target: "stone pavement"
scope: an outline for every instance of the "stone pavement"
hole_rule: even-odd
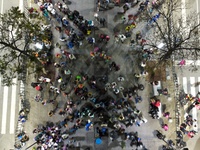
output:
[[[153,119],[148,115],[150,97],[152,96],[152,85],[147,82],[144,78],[140,79],[140,83],[144,84],[145,90],[138,93],[143,97],[143,102],[136,104],[137,108],[142,111],[143,114],[148,121],[146,124],[143,124],[139,127],[135,126],[127,128],[127,131],[138,131],[139,137],[141,137],[142,141],[146,148],[152,150],[159,149],[161,145],[166,143],[156,138],[154,130],[160,130],[166,135],[167,139],[172,139],[174,142],[176,137],[175,132],[176,128],[175,121],[175,102],[173,94],[174,94],[174,86],[172,76],[171,67],[169,67],[169,74],[171,78],[170,80],[166,80],[166,82],[162,82],[162,87],[168,88],[170,96],[170,98],[162,95],[158,97],[161,101],[162,105],[167,106],[165,111],[169,111],[173,121],[174,122],[170,123],[163,117],[158,120]],[[130,39],[127,39],[124,44],[118,43],[119,44],[114,43],[114,36],[111,36],[109,43],[103,48],[107,49],[107,53],[112,56],[112,59],[118,64],[120,64],[120,71],[113,74],[109,75],[109,82],[116,81],[119,75],[123,75],[126,79],[122,86],[130,86],[135,84],[134,77],[134,73],[139,73],[138,61],[135,57],[130,47],[128,46]],[[34,101],[34,97],[38,92],[30,86],[31,82],[37,81],[37,77],[33,74],[29,74],[27,80],[27,86],[26,90],[29,97],[29,101],[31,105],[29,119],[26,123],[26,132],[29,134],[30,138],[25,147],[27,147],[33,143],[34,143],[33,139],[35,135],[32,134],[33,129],[37,127],[38,124],[44,124],[48,121],[58,122],[63,119],[62,117],[57,114],[50,118],[47,113],[55,107],[51,104],[43,105],[40,103]],[[108,11],[102,12],[98,14],[106,18],[108,23],[107,28],[102,28],[98,31],[94,34],[103,33],[110,35],[114,35],[113,30],[120,22],[120,17],[117,12],[122,10],[122,8],[115,7],[115,8]],[[80,69],[87,70],[85,71],[92,74],[96,71],[93,65],[88,66],[84,64],[86,61],[84,55],[87,55],[93,47],[86,44],[82,46],[79,50],[74,51],[82,54],[77,56],[79,61],[76,61],[76,66],[73,71],[73,76],[79,73]],[[74,0],[69,6],[71,10],[77,9],[84,16],[89,19],[94,19],[94,10],[95,4],[88,0],[83,0],[78,2]],[[94,143],[93,134],[94,136],[93,130],[88,132],[83,129],[79,129],[76,135],[81,137],[85,137],[85,141],[80,141],[80,146],[89,146],[95,150],[98,149]],[[115,144],[111,143],[108,138],[108,149],[113,150],[121,150],[120,145]],[[57,98],[60,108],[65,104],[66,98],[61,95]],[[169,124],[169,131],[164,131],[161,127],[161,121]],[[135,36],[135,33],[143,28],[145,24],[141,22],[133,32],[133,36]],[[55,42],[59,40],[59,34],[54,30]],[[129,146],[128,140],[126,144],[126,149],[129,150],[134,149]],[[134,13],[135,9],[131,9],[125,14]],[[48,93],[44,92],[46,98],[48,98]],[[32,6],[38,6],[33,4],[32,4]],[[54,54],[58,52],[57,49]],[[104,150],[105,148],[99,148]],[[53,23],[53,28],[55,25]],[[50,78],[55,78],[56,76]]]

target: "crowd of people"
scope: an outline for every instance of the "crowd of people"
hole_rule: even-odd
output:
[[[65,107],[59,111],[55,105],[55,109],[49,112],[49,116],[51,117],[57,113],[65,118],[64,120],[60,121],[58,126],[53,126],[53,132],[49,128],[48,132],[45,130],[38,130],[38,134],[35,139],[41,147],[45,149],[48,147],[54,147],[55,150],[58,147],[63,147],[62,143],[64,139],[61,138],[63,134],[60,130],[67,129],[65,131],[68,136],[75,134],[79,128],[85,127],[86,131],[90,130],[94,125],[98,124],[100,127],[97,127],[98,137],[99,139],[103,136],[110,136],[113,142],[120,136],[126,135],[127,139],[131,140],[130,144],[131,146],[144,147],[138,135],[132,136],[129,139],[129,133],[125,133],[125,127],[130,127],[134,125],[139,126],[147,122],[146,118],[143,116],[141,111],[136,108],[137,107],[129,102],[133,99],[139,90],[143,90],[144,86],[140,84],[125,89],[118,85],[126,79],[122,76],[119,76],[116,80],[116,82],[109,83],[108,73],[101,77],[97,77],[96,75],[89,75],[83,71],[79,72],[76,76],[72,76],[73,72],[68,65],[70,62],[66,56],[72,54],[67,49],[71,49],[75,46],[81,46],[74,43],[79,39],[79,43],[82,43],[84,39],[79,37],[87,37],[88,44],[96,45],[90,53],[91,58],[97,61],[104,61],[106,65],[103,71],[109,70],[110,74],[120,70],[120,65],[113,60],[111,56],[108,56],[106,51],[101,47],[97,45],[100,43],[108,43],[110,39],[110,36],[102,33],[97,37],[93,37],[91,33],[93,28],[94,28],[93,21],[86,20],[78,11],[62,10],[64,4],[59,2],[55,5],[61,9],[54,8],[50,2],[41,5],[40,7],[41,11],[51,14],[53,18],[57,21],[60,26],[56,26],[56,30],[60,33],[64,33],[60,39],[61,42],[66,42],[67,50],[62,50],[65,48],[60,48],[60,53],[55,56],[59,59],[53,65],[60,70],[55,82],[59,83],[57,87],[48,77],[41,76],[36,83],[32,83],[32,85],[36,90],[41,91],[50,83],[50,93],[56,95],[46,101],[39,96],[35,97],[36,101],[40,100],[42,104],[55,103],[58,95],[62,94],[67,98]],[[67,89],[69,76],[73,81],[72,83],[74,88],[70,92],[65,90]],[[73,91],[78,100],[73,100],[68,98]],[[110,91],[117,96],[119,100],[116,100],[111,96],[106,93]],[[123,35],[117,36],[122,42],[127,38]],[[75,24],[76,30],[70,26],[71,23]],[[138,102],[142,99],[137,95],[136,101]],[[124,97],[121,97],[120,92],[123,92]],[[46,15],[45,16],[48,20],[50,18]],[[98,129],[103,126],[105,127],[100,130],[100,129]],[[109,113],[116,114],[114,115],[109,115]],[[53,14],[52,13],[53,8],[55,10]],[[109,134],[113,132],[117,134]],[[77,35],[77,28],[79,33]],[[62,12],[64,17],[60,13]],[[102,96],[103,93],[106,96]],[[85,119],[89,117],[91,119]],[[50,135],[53,133],[54,136]],[[71,144],[66,145],[70,146]]]
[[[59,41],[55,45],[59,50],[50,62],[58,72],[56,72],[56,79],[50,79],[46,73],[40,76],[36,82],[32,82],[31,86],[42,93],[44,89],[48,89],[49,93],[48,100],[39,95],[34,96],[35,101],[39,102],[43,105],[54,104],[54,109],[48,113],[49,117],[53,117],[56,115],[60,115],[62,119],[58,122],[47,122],[47,124],[36,128],[33,132],[36,135],[34,139],[38,144],[37,149],[46,149],[50,148],[57,149],[66,149],[77,146],[79,142],[74,139],[76,134],[83,128],[87,131],[95,129],[96,144],[106,135],[111,141],[115,141],[120,137],[124,140],[129,140],[131,147],[136,147],[139,149],[147,149],[143,144],[138,132],[126,132],[126,128],[134,126],[140,127],[142,124],[147,122],[147,120],[139,109],[135,105],[143,100],[138,91],[143,91],[144,87],[140,82],[139,78],[145,77],[149,74],[145,69],[146,63],[154,54],[153,48],[146,48],[142,49],[141,59],[136,65],[139,71],[133,73],[133,84],[127,85],[128,79],[122,74],[113,79],[111,75],[118,73],[121,69],[121,64],[115,60],[106,48],[105,45],[109,44],[112,35],[101,32],[96,36],[94,32],[97,28],[94,24],[93,20],[88,19],[80,14],[78,10],[70,10],[64,1],[53,3],[49,0],[47,0],[39,5],[40,10],[47,21],[53,20],[57,21],[54,29],[59,33]],[[138,12],[130,19],[134,19],[128,29],[126,25],[122,33],[114,33],[114,39],[115,43],[123,43],[128,37],[128,32],[132,32],[132,28],[137,28],[135,23],[141,12],[151,7],[152,9],[158,6],[160,1],[156,0],[151,3],[147,0],[143,1],[138,0],[133,2],[124,2],[123,6],[124,14],[132,7],[138,6]],[[90,50],[89,55],[83,55],[89,62],[87,68],[82,69],[76,65],[80,60],[78,55],[74,53],[75,49],[87,44]],[[158,113],[161,102],[155,98],[150,100],[150,115],[154,118],[158,119],[160,117]],[[143,47],[146,41],[141,32],[137,32],[134,38],[131,39],[130,46],[139,46]],[[112,8],[112,5],[108,5],[110,1],[99,0],[97,3],[97,9],[102,7],[106,10]],[[65,100],[64,108],[58,109],[57,98],[62,95]],[[150,19],[151,23],[155,22],[160,17],[156,16]],[[91,64],[95,67],[95,71],[88,70]],[[115,5],[121,4],[120,1],[115,0]],[[163,128],[167,131],[168,129],[164,123]],[[104,27],[105,20],[100,22]],[[48,63],[43,63],[44,67],[48,66]],[[52,48],[53,44],[50,44],[49,51]],[[81,70],[75,72],[76,67]],[[33,14],[34,9],[30,10]],[[49,45],[43,45],[47,48]],[[53,51],[50,55],[54,55]],[[44,25],[40,28],[45,28]]]
[[[195,109],[199,110],[199,91],[196,96],[193,96],[190,94],[181,93],[179,99],[180,97],[180,99],[182,106],[185,106],[187,103],[189,107],[187,109],[184,117],[184,121],[182,122],[180,126],[180,130],[178,134],[178,140],[177,144],[180,146],[185,146],[186,144],[183,140],[183,135],[185,135],[189,138],[193,138],[198,132],[197,125],[197,118],[191,115],[191,111],[192,113],[193,109]]]

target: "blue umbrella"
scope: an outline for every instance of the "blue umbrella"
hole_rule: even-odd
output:
[[[72,42],[69,42],[67,46],[68,46],[71,50],[74,46]]]
[[[100,145],[98,144],[102,144],[102,140],[99,138],[98,138],[95,140],[96,144]]]

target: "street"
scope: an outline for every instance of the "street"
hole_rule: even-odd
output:
[[[184,66],[181,68],[177,68],[177,70],[178,82],[180,86],[179,88],[180,90],[184,90],[184,92],[188,94],[193,94],[191,95],[196,96],[199,91],[200,91],[200,87],[199,83],[200,79],[199,72],[200,66],[197,66],[198,70],[193,72],[192,72],[188,70],[192,68],[191,66]],[[190,145],[194,150],[198,150],[199,147],[198,146],[200,136],[198,135],[191,140],[188,140],[188,145]],[[196,109],[194,109],[191,112],[191,114],[195,120],[195,118],[199,118],[200,114],[200,110]],[[198,119],[198,124],[197,129],[199,133],[200,129],[199,127],[200,125],[200,120]],[[186,106],[182,107],[185,113],[188,106],[189,105],[185,105]]]
[[[7,10],[11,8],[13,6],[17,7],[16,6],[22,7],[23,4],[22,3],[23,0],[13,0],[15,1],[11,0],[0,0],[0,12],[3,13]]]
[[[200,85],[198,84],[200,80],[199,71],[200,73],[200,66],[199,61],[187,60],[186,61],[186,65],[181,67],[177,65],[181,60],[176,60],[174,64],[176,65],[176,69],[178,80],[179,86],[180,84],[179,90],[184,90],[184,92],[188,94],[192,94],[195,97],[200,90]],[[183,20],[187,21],[188,23],[191,19],[190,15],[192,16],[193,13],[197,13],[199,14],[200,7],[200,3],[199,0],[194,0],[190,1],[186,0],[182,0],[182,10],[181,12]],[[198,150],[199,148],[199,140],[200,136],[199,134],[192,139],[187,141],[187,144],[191,146],[189,148],[193,150]],[[200,114],[200,110],[194,109],[190,112],[194,119],[196,118],[199,118]],[[198,119],[198,124],[197,129],[199,133],[200,130],[199,125],[200,127],[200,120]],[[188,107],[187,104],[183,109],[184,111],[182,112],[186,112],[186,108]],[[199,21],[200,15],[197,21],[199,24]]]
[[[1,75],[0,77],[0,143],[1,147],[0,149],[8,149],[12,148],[15,142],[15,134],[18,117],[19,107],[19,83],[17,79],[18,78],[13,79],[13,85],[9,87],[5,86],[3,86],[2,79]],[[20,1],[6,0],[1,0],[0,3],[0,13],[3,13],[9,9],[13,6],[19,6]],[[2,147],[2,145],[5,145],[5,147]]]

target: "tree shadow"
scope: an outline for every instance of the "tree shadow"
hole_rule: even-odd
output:
[[[124,13],[119,12],[114,16],[113,21],[116,22],[121,19],[124,14]]]
[[[164,123],[164,120],[161,118],[159,118],[159,123],[161,126],[161,128]]]
[[[200,85],[200,82],[197,82],[193,85],[196,87]]]
[[[121,23],[119,23],[113,28],[113,32],[116,33],[123,32],[121,33],[125,32],[125,26],[127,26]]]
[[[198,150],[200,145],[200,139],[199,137],[194,147],[194,150]]]
[[[121,147],[120,142],[116,140],[114,141],[110,144],[108,145],[108,149],[119,147]]]
[[[162,107],[162,112],[165,113],[166,109],[166,104],[163,104]]]

